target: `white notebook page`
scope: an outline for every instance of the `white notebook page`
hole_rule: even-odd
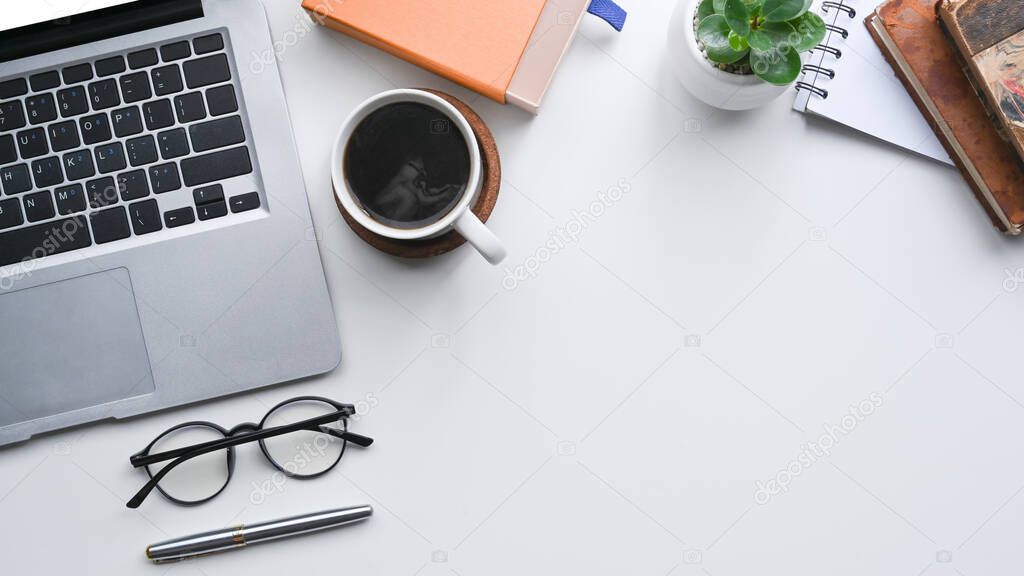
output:
[[[799,90],[793,107],[797,110],[822,116],[901,147],[952,165],[952,162],[925,119],[876,45],[864,24],[864,20],[881,0],[843,0],[842,4],[855,9],[854,18],[834,7],[822,7],[822,0],[815,0],[814,8],[827,24],[833,24],[848,31],[846,40],[838,32],[828,32],[823,43],[842,51],[840,59],[818,50],[809,53],[806,63],[833,70],[836,76],[830,79],[827,75],[808,71],[799,80],[827,91],[826,98],[805,90]]]

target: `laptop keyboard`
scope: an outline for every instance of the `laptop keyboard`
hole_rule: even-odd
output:
[[[120,241],[260,208],[259,192],[247,192],[225,197],[225,181],[254,172],[223,35],[213,33],[51,70],[0,81],[0,266]]]

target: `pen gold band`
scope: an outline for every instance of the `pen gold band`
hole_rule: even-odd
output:
[[[245,536],[244,531],[244,524],[239,524],[233,528],[232,541],[238,546],[245,546],[246,544]]]

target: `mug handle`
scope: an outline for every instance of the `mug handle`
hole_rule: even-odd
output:
[[[472,211],[467,210],[456,220],[454,228],[461,235],[491,264],[497,265],[507,256],[507,250],[503,244],[479,219]]]

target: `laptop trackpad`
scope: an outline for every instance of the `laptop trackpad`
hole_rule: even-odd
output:
[[[126,268],[112,270],[0,295],[0,427],[150,393],[155,389],[130,277]]]

